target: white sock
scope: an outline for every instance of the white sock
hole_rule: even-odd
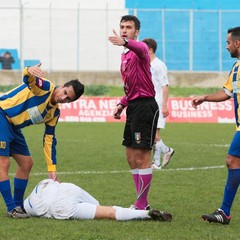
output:
[[[127,208],[123,208],[115,206],[114,207],[116,210],[116,217],[115,215],[116,220],[122,221],[126,220],[143,219],[149,219],[150,217],[147,210],[138,210]]]
[[[159,166],[160,166],[161,154],[162,150],[161,152],[161,141],[157,141],[154,145],[154,150],[153,161]]]
[[[164,144],[162,140],[160,140],[160,147],[163,153],[167,153],[169,151],[169,147]]]

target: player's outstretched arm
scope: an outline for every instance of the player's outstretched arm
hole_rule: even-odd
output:
[[[203,96],[195,97],[192,99],[192,105],[194,108],[198,108],[196,107],[206,101],[207,102],[221,102],[227,100],[231,98],[224,90],[222,90],[216,93],[211,94]]]
[[[119,36],[113,28],[113,30],[114,36],[110,36],[108,39],[113,45],[122,46],[124,46],[125,42],[124,39]]]
[[[197,97],[194,97],[191,102],[193,107],[196,109],[198,108],[196,107],[204,102],[204,100],[205,96],[201,96]]]

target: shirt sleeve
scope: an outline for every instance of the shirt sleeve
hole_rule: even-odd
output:
[[[11,63],[14,63],[15,61],[13,57],[10,57],[9,60]]]
[[[140,42],[129,39],[128,42],[127,46],[126,47],[132,51],[137,55],[140,60],[144,60],[149,58],[148,48],[146,44],[144,42]]]
[[[228,96],[233,97],[233,88],[232,83],[233,75],[233,71],[231,71],[228,77],[228,79],[224,85],[223,84],[223,89]]]
[[[56,152],[57,140],[55,136],[55,128],[57,124],[59,116],[60,115],[57,115],[50,121],[45,124],[45,131],[43,139],[43,148],[48,171],[56,171],[57,160],[56,156]]]
[[[60,110],[57,106],[51,107],[48,104],[47,109],[43,109],[43,111],[47,111],[51,116],[49,120],[45,122],[45,131],[43,137],[43,149],[47,166],[48,171],[52,171],[55,172],[56,170],[57,161],[56,154],[56,150],[57,140],[55,136],[55,130],[60,114]],[[55,87],[50,81],[46,79],[42,79],[30,74],[29,75],[28,68],[24,68],[23,78],[23,82],[27,85],[29,89],[34,95],[38,96],[42,96],[49,97],[50,99],[46,101],[51,101],[51,95]]]
[[[122,105],[125,107],[128,106],[128,102],[126,96],[125,96],[121,98],[120,103]]]
[[[161,70],[162,72],[162,86],[164,86],[169,85],[168,74],[167,68],[165,64],[163,62],[162,64]]]
[[[50,87],[49,88],[50,83],[49,80],[45,79],[42,79],[30,74],[28,71],[28,67],[24,69],[23,74],[23,82],[28,85],[28,87],[30,90],[34,95],[38,95],[44,91],[49,91]]]

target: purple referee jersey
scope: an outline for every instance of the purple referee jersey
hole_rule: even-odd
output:
[[[127,45],[127,49],[125,49],[122,55],[121,60],[121,70],[122,78],[124,86],[124,90],[126,95],[121,99],[120,103],[127,107],[129,101],[139,98],[148,98],[155,97],[155,92],[151,74],[150,69],[150,59],[148,51],[148,48],[146,44],[142,42],[138,42],[133,40],[129,40]]]

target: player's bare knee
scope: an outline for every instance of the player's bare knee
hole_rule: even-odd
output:
[[[138,158],[138,159],[135,160],[136,163],[139,168],[141,168],[143,164],[143,160]]]
[[[227,168],[231,168],[232,164],[232,159],[230,155],[228,155],[226,159],[226,164]]]
[[[29,172],[32,168],[33,164],[33,160],[31,158],[31,162],[30,160],[27,164],[27,169],[29,169]]]
[[[8,171],[8,170],[10,166],[10,161],[9,157],[0,157],[0,169],[3,171]]]
[[[231,169],[240,168],[240,158],[230,155],[228,155],[226,161],[226,166],[229,168],[227,169]]]
[[[19,167],[24,171],[29,172],[31,171],[29,170],[31,170],[33,165],[33,161],[32,158],[26,158],[26,161],[24,161],[18,162]]]

